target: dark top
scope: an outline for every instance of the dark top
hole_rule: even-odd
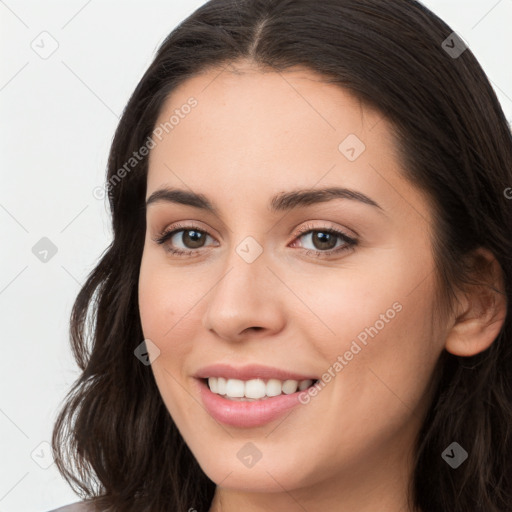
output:
[[[50,511],[48,512],[94,512],[94,510],[90,504],[83,502],[76,502]]]

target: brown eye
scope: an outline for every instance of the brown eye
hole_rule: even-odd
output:
[[[309,252],[311,251],[318,256],[330,255],[350,249],[357,244],[357,240],[340,231],[330,228],[326,228],[307,226],[301,229],[298,239],[304,238],[308,242],[301,242],[301,247]],[[312,244],[313,247],[306,247],[307,243]]]
[[[181,242],[189,249],[194,249],[199,248],[203,246],[207,235],[203,232],[198,230],[192,229],[194,230],[182,230],[174,233],[182,232],[181,238]]]
[[[329,250],[335,247],[339,237],[330,233],[321,231],[316,232],[312,233],[311,240],[316,249],[321,250]]]
[[[153,240],[157,243],[164,246],[165,250],[171,253],[179,255],[180,254],[191,253],[204,247],[207,238],[213,238],[204,231],[193,226],[174,226],[175,229],[171,228],[166,230]]]

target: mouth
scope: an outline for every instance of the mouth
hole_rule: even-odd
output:
[[[278,419],[286,412],[301,404],[310,403],[301,401],[301,395],[317,383],[319,379],[304,379],[299,381],[290,379],[282,381],[277,379],[251,379],[246,381],[239,379],[230,379],[222,377],[196,377],[199,395],[205,410],[214,420],[225,425],[240,428],[248,428],[261,427]],[[304,410],[310,405],[304,405]]]
[[[319,379],[309,379],[299,380],[289,379],[285,380],[273,379],[252,379],[246,380],[223,377],[209,377],[200,379],[211,392],[228,400],[249,402],[266,400],[283,395],[289,395],[306,390],[317,383]]]
[[[262,426],[277,419],[287,411],[301,404],[306,406],[309,402],[302,399],[304,394],[319,381],[317,374],[303,373],[295,370],[287,369],[283,366],[271,366],[253,363],[240,366],[235,366],[225,363],[218,363],[199,368],[193,377],[197,385],[197,391],[207,413],[217,422],[232,426],[245,428]]]

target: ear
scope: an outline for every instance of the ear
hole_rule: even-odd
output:
[[[445,349],[452,354],[459,356],[472,356],[488,349],[498,335],[504,323],[507,311],[507,299],[505,293],[504,278],[502,269],[492,253],[487,249],[479,248],[472,255],[473,278],[477,280],[479,284],[467,285],[463,291],[458,295],[459,301],[456,315],[453,326],[448,333],[445,342]]]

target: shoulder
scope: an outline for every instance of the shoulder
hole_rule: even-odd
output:
[[[95,512],[95,510],[91,504],[87,502],[77,502],[49,511],[50,512]]]

